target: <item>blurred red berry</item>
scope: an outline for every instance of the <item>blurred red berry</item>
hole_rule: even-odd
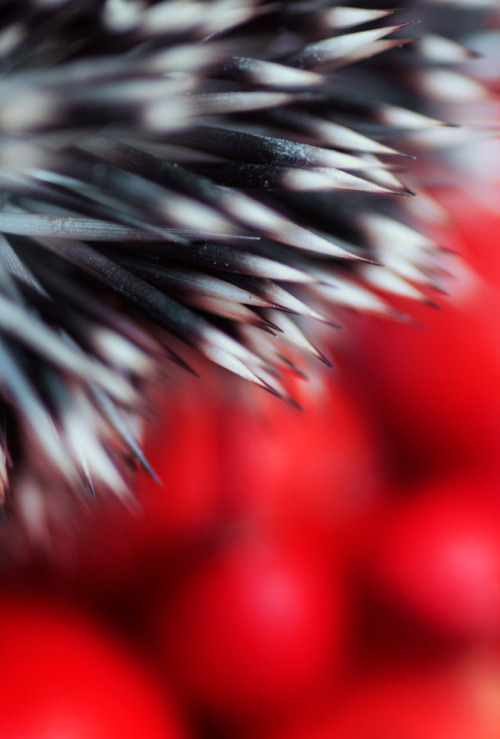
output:
[[[434,310],[425,306],[406,306],[407,310],[422,326],[417,328],[375,317],[360,317],[356,330],[351,332],[351,341],[344,354],[347,369],[357,378],[359,390],[373,410],[385,435],[392,447],[393,458],[399,472],[408,477],[431,474],[465,466],[496,464],[500,448],[500,349],[497,320],[500,311],[500,290],[456,260],[456,279],[450,286],[450,297],[442,297],[442,310]]]
[[[169,672],[192,704],[216,719],[249,722],[279,712],[317,688],[337,667],[345,636],[345,595],[339,588],[338,579],[321,555],[302,542],[281,542],[252,538],[250,531],[248,536],[229,542],[211,554],[205,554],[190,572],[183,577],[176,592],[158,603],[153,613],[158,647]]]
[[[452,634],[475,636],[498,636],[500,632],[500,501],[498,497],[500,482],[486,482],[478,476],[469,475],[431,483],[416,492],[387,515],[379,530],[371,564],[377,586],[396,602],[433,624]]]
[[[310,382],[296,379],[291,388],[292,396],[304,407],[302,412],[255,389],[253,396],[253,406],[244,408],[226,407],[222,431],[224,460],[221,464],[221,480],[226,497],[240,517],[255,518],[278,529],[292,526],[319,537],[338,550],[352,551],[360,548],[365,528],[370,525],[377,502],[382,475],[377,436],[364,409],[350,391],[344,378],[337,372],[326,373]]]
[[[143,472],[139,477],[137,491],[142,508],[137,534],[148,549],[155,543],[165,547],[169,542],[193,540],[227,521],[257,521],[277,530],[297,529],[320,538],[339,549],[350,550],[358,548],[372,516],[380,486],[381,470],[377,436],[364,411],[338,373],[325,371],[322,376],[311,381],[299,380],[290,372],[287,379],[290,391],[303,408],[303,412],[257,388],[237,385],[221,386],[224,378],[216,377],[203,385],[190,377],[180,386],[179,396],[165,400],[165,417],[163,426],[150,427],[145,449],[153,467],[165,485],[161,488]]]
[[[0,630],[2,637],[0,660],[0,736],[4,739],[120,739],[184,739],[187,735],[182,729],[171,699],[163,693],[146,668],[100,626],[81,613],[67,606],[39,598],[28,592],[24,595],[3,595],[0,601]]]

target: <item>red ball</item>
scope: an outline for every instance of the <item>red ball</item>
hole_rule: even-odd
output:
[[[360,390],[373,408],[383,430],[392,446],[394,458],[405,475],[436,473],[464,465],[491,464],[500,451],[500,348],[496,315],[500,313],[500,291],[474,275],[463,276],[463,282],[457,283],[450,298],[443,298],[442,311],[408,305],[407,310],[422,326],[417,328],[369,316],[361,320],[347,357],[347,366],[358,379]],[[461,284],[468,293],[460,294]]]
[[[245,388],[251,402],[223,406],[221,444],[223,461],[220,467],[221,487],[228,509],[241,518],[256,520],[279,531],[291,527],[323,540],[326,547],[348,555],[360,549],[365,530],[370,527],[377,508],[382,475],[377,434],[358,399],[354,397],[340,373],[326,371],[308,382],[289,377],[289,391],[302,407],[303,412],[256,389]]]
[[[158,647],[178,685],[193,704],[217,719],[249,721],[277,713],[321,684],[337,664],[344,639],[344,595],[321,555],[301,543],[256,540],[250,536],[229,543],[201,560],[183,579],[176,593],[158,605],[154,614],[157,631]]]
[[[371,564],[376,584],[384,593],[428,622],[452,634],[475,636],[483,635],[496,636],[500,634],[500,504],[497,498],[499,483],[481,481],[477,476],[452,478],[426,486],[404,502],[390,514],[381,528]]]
[[[81,613],[66,606],[40,599],[29,593],[23,596],[3,596],[0,602],[0,632],[2,636],[0,655],[0,736],[4,739],[116,739],[182,739],[187,736],[181,728],[173,705],[144,666],[100,626]]]
[[[458,466],[491,465],[500,457],[500,347],[497,317],[500,311],[500,262],[498,246],[500,235],[500,217],[462,193],[439,192],[437,196],[450,206],[454,222],[435,230],[431,235],[438,243],[458,251],[457,257],[447,257],[442,264],[451,271],[451,278],[443,280],[450,296],[433,294],[432,298],[440,304],[441,311],[406,300],[403,309],[421,325],[417,328],[383,318],[364,316],[353,322],[342,351],[347,370],[357,379],[359,390],[372,407],[392,447],[393,456],[399,471],[412,478],[416,475],[446,471]]]
[[[249,521],[279,531],[298,530],[308,536],[321,538],[327,547],[348,556],[358,553],[377,508],[382,475],[377,434],[361,406],[339,374],[326,371],[309,382],[291,372],[285,373],[286,388],[303,407],[303,412],[286,402],[247,384],[242,384],[214,373],[204,382],[189,377],[179,384],[179,392],[163,400],[163,425],[149,427],[145,447],[146,455],[164,484],[163,488],[143,472],[137,480],[137,493],[141,508],[131,537],[140,551],[168,550],[188,545],[229,521]]]

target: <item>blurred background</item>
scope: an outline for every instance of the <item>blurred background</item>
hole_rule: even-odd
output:
[[[301,410],[193,360],[202,379],[173,369],[166,389],[158,390],[146,434],[145,453],[162,485],[142,470],[135,484],[138,500],[127,506],[98,500],[74,512],[79,526],[46,532],[18,545],[15,525],[1,531],[11,550],[1,569],[0,616],[0,736],[4,739],[106,739],[136,737],[155,739],[500,739],[500,142],[491,135],[500,120],[500,35],[493,32],[463,40],[485,56],[470,63],[474,77],[491,85],[491,98],[466,105],[471,124],[481,120],[482,132],[446,133],[452,145],[444,157],[460,174],[451,182],[443,165],[414,203],[425,234],[447,249],[442,294],[417,304],[402,298],[395,304],[410,321],[350,313],[342,316],[343,329],[321,333],[321,347],[335,368],[301,374],[291,366],[285,373],[287,388]]]

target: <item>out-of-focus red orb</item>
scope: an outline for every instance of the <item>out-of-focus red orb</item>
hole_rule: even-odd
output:
[[[149,428],[145,446],[146,454],[164,485],[163,490],[143,472],[138,479],[137,492],[143,513],[138,519],[138,532],[147,547],[194,539],[229,521],[253,520],[278,530],[296,528],[322,538],[336,548],[351,551],[359,547],[376,505],[382,477],[377,435],[364,409],[338,372],[319,368],[320,375],[307,380],[299,379],[291,372],[285,377],[287,389],[303,408],[302,412],[288,403],[236,379],[216,373],[202,383],[193,378],[184,378],[177,394],[165,399],[163,425]]]
[[[228,541],[219,550],[204,555],[191,571],[182,577],[178,590],[155,607],[153,614],[157,637],[157,648],[162,653],[165,665],[191,703],[218,720],[252,722],[285,710],[323,684],[337,668],[345,637],[345,594],[340,590],[337,577],[320,553],[301,541],[286,542],[253,537],[249,531],[233,541]]]
[[[320,370],[320,377],[290,382],[290,392],[303,408],[303,412],[256,391],[246,390],[254,400],[252,407],[234,407],[227,410],[224,420],[224,445],[225,463],[221,465],[224,490],[234,509],[242,517],[256,518],[278,529],[294,526],[321,538],[331,547],[351,553],[360,548],[365,530],[370,524],[377,505],[383,473],[379,454],[378,437],[364,408],[353,395],[343,376],[338,371]]]
[[[477,465],[497,465],[500,447],[500,348],[497,317],[500,313],[500,281],[495,285],[457,259],[453,265],[456,276],[449,284],[450,296],[440,298],[442,310],[407,303],[404,308],[421,326],[414,328],[404,324],[372,316],[360,317],[353,326],[343,350],[344,367],[357,379],[359,393],[373,409],[381,430],[392,446],[392,453],[398,471],[409,477],[440,473],[448,469]]]
[[[23,595],[3,595],[0,601],[0,629],[2,636],[0,655],[0,736],[4,739],[122,739],[187,739],[171,699],[161,691],[155,680],[141,663],[102,628],[88,617],[68,606],[40,598],[28,592]]]
[[[371,567],[377,586],[396,602],[449,633],[472,636],[498,636],[500,632],[500,503],[498,496],[500,481],[486,481],[478,475],[460,476],[433,482],[414,492],[411,498],[403,502],[387,515],[378,532]]]

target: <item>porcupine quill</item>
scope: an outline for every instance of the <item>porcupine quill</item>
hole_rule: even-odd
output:
[[[183,363],[177,352],[179,340],[235,374],[285,398],[272,358],[284,340],[324,360],[303,325],[303,318],[335,323],[335,306],[391,313],[390,293],[427,301],[429,288],[440,281],[436,246],[416,231],[407,207],[415,181],[408,152],[419,154],[418,172],[424,169],[435,134],[453,135],[445,104],[436,91],[447,74],[460,104],[472,85],[477,96],[489,99],[489,90],[459,73],[470,54],[452,37],[482,18],[496,3],[457,1],[405,2],[401,16],[383,1],[347,7],[330,0],[30,0],[4,0],[0,8],[0,240],[0,499],[5,503],[13,499],[29,527],[48,498],[65,489],[89,495],[100,487],[126,497],[125,471],[132,461],[148,466],[135,436],[134,419],[144,411],[143,389],[165,357]]]

